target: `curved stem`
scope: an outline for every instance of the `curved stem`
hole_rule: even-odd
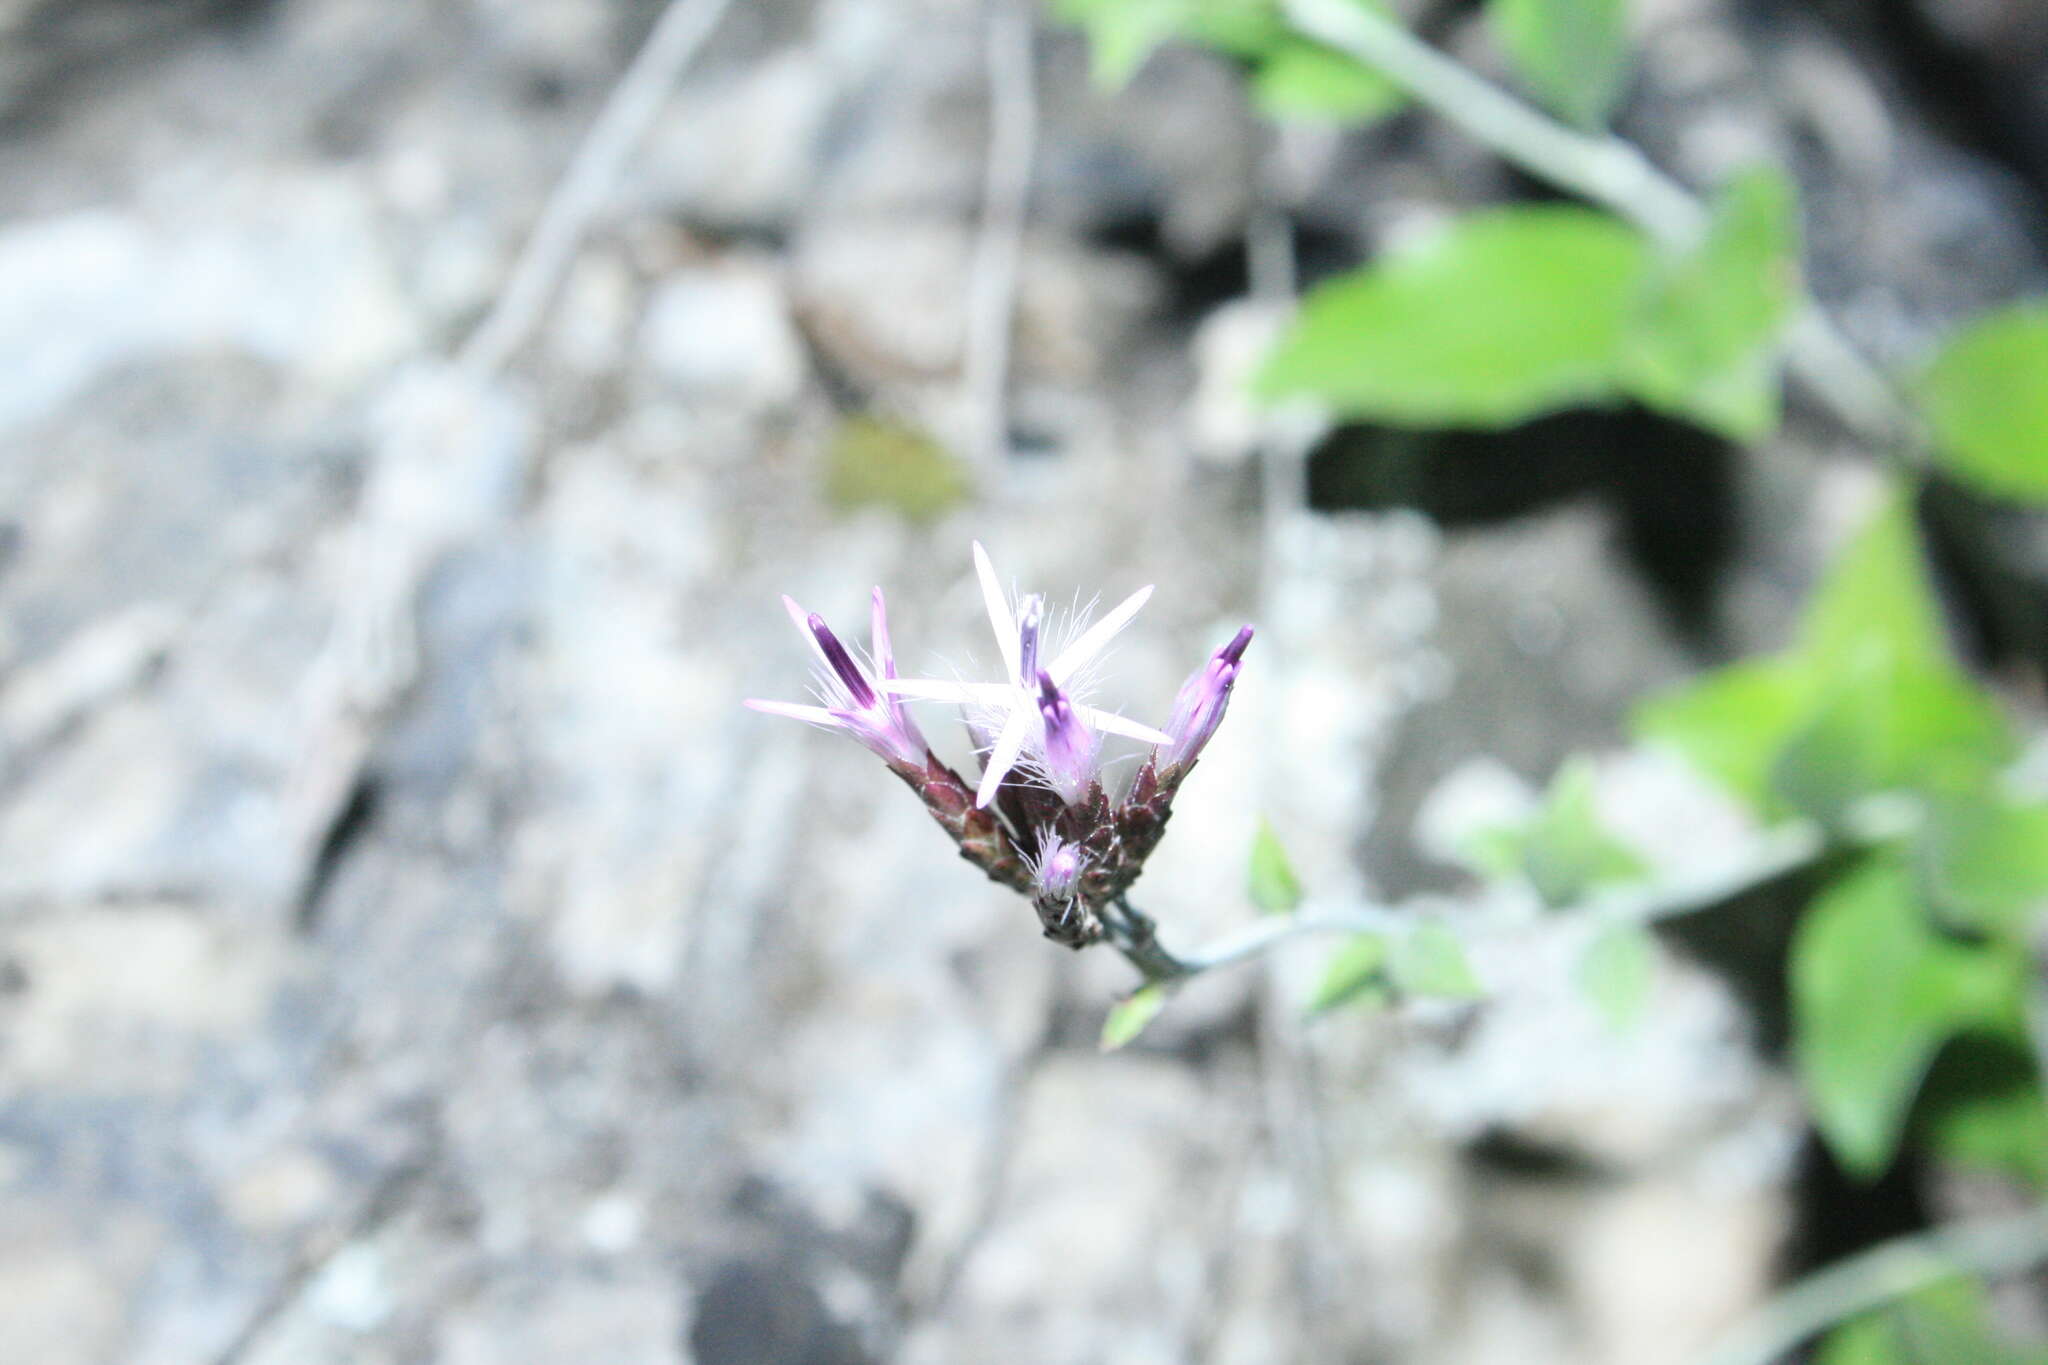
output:
[[[1625,886],[1549,912],[1556,917],[1579,915],[1605,921],[1659,922],[1708,910],[1815,863],[1840,850],[1874,846],[1911,833],[1922,816],[1919,805],[1909,798],[1884,793],[1856,803],[1832,833],[1811,821],[1794,821],[1764,834],[1744,859],[1692,876],[1656,884]],[[1156,923],[1121,895],[1103,909],[1107,940],[1136,966],[1147,982],[1175,981],[1249,960],[1290,939],[1309,934],[1347,934],[1407,931],[1425,916],[1422,907],[1355,903],[1311,904],[1293,914],[1270,916],[1190,951],[1174,952],[1158,941]],[[1520,907],[1509,915],[1488,920],[1487,924],[1526,920],[1529,911]]]
[[[1697,242],[1708,216],[1696,197],[1627,142],[1611,136],[1580,133],[1559,124],[1446,57],[1390,19],[1350,0],[1283,0],[1287,16],[1299,31],[1376,69],[1417,100],[1527,172],[1633,222],[1658,241],[1680,250]],[[1803,302],[1786,336],[1788,368],[1855,434],[1893,458],[1913,444],[1917,423],[1880,369],[1855,348],[1810,298]]]
[[[2019,1271],[2048,1261],[2048,1204],[2015,1215],[1951,1225],[1889,1241],[1816,1272],[1765,1304],[1701,1360],[1701,1365],[1771,1365],[1803,1342],[1846,1319],[1962,1273],[1991,1276]]]
[[[1155,921],[1131,904],[1126,895],[1119,894],[1104,909],[1103,920],[1108,941],[1136,967],[1148,984],[1181,980],[1202,970],[1168,951],[1157,939]]]

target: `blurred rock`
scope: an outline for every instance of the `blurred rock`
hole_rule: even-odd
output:
[[[641,328],[641,350],[654,375],[686,397],[733,402],[752,408],[777,408],[793,402],[803,389],[806,366],[801,344],[790,323],[777,276],[760,262],[726,260],[707,268],[680,272],[659,285],[649,300]]]

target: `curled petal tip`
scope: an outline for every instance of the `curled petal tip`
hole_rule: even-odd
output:
[[[1254,634],[1253,626],[1247,624],[1240,629],[1230,642],[1219,651],[1219,656],[1234,664],[1241,660]]]

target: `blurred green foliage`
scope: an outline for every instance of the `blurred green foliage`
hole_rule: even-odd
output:
[[[1387,972],[1388,952],[1384,935],[1368,933],[1351,936],[1330,956],[1307,1007],[1312,1014],[1319,1014],[1347,1005],[1383,1006],[1392,998]]]
[[[1372,69],[1295,33],[1284,20],[1277,0],[1051,0],[1054,15],[1081,28],[1089,38],[1094,80],[1104,90],[1117,90],[1127,83],[1154,51],[1167,41],[1184,41],[1215,50],[1238,61],[1248,72],[1250,93],[1259,110],[1273,118],[1363,123],[1385,116],[1406,102],[1400,90]]]
[[[1521,80],[1547,109],[1576,125],[1589,129],[1602,127],[1621,96],[1631,64],[1625,0],[1489,0],[1488,15]]]
[[[919,428],[881,416],[865,414],[844,418],[828,445],[825,495],[830,504],[845,511],[864,506],[886,506],[913,523],[929,522],[961,503],[972,489],[967,467],[960,459]]]
[[[1559,408],[1634,399],[1741,440],[1767,435],[1779,418],[1777,343],[1793,294],[1793,192],[1776,171],[1755,171],[1737,178],[1719,198],[1707,235],[1694,251],[1666,258],[1633,226],[1599,210],[1566,206],[1513,207],[1474,214],[1312,292],[1257,381],[1267,398],[1312,397],[1340,416],[1402,425],[1492,428],[1514,425]]]
[[[2036,303],[1996,312],[1976,321],[1942,349],[1922,379],[1921,392],[1941,469],[1989,496],[2036,503],[2048,501],[2048,303]]]
[[[1765,829],[1793,825],[1817,838],[1816,889],[1794,933],[1789,971],[1796,1060],[1817,1128],[1846,1170],[1867,1178],[1883,1172],[1905,1142],[1921,1142],[1946,1159],[2048,1182],[2048,1114],[2025,1021],[2030,942],[2048,911],[2048,802],[2011,781],[2020,735],[1994,696],[1954,655],[1913,514],[1917,480],[1935,472],[1996,503],[2048,504],[2048,302],[2003,309],[1963,328],[1907,387],[1930,444],[1898,458],[1896,487],[1828,567],[1789,647],[1711,670],[1637,708],[1637,742],[1672,749],[1742,802]],[[1687,250],[1660,249],[1624,220],[1588,206],[1530,204],[1471,211],[1312,291],[1270,352],[1254,386],[1264,400],[1310,400],[1335,418],[1418,428],[1505,428],[1566,407],[1639,403],[1744,444],[1768,437],[1780,423],[1783,336],[1801,304],[1796,190],[1781,172],[1763,167],[1732,178],[1712,200],[1705,232]],[[1087,30],[1102,84],[1120,85],[1160,42],[1191,41],[1234,58],[1265,113],[1369,121],[1397,108],[1401,97],[1375,73],[1291,31],[1277,0],[1054,0],[1055,10]],[[1627,0],[1488,0],[1487,18],[1518,83],[1556,117],[1588,132],[1604,128],[1631,80]],[[1656,875],[1597,821],[1592,767],[1567,762],[1528,822],[1483,834],[1466,852],[1482,874],[1524,882],[1551,908],[1600,906],[1604,889]],[[1879,1365],[1902,1360],[2043,1361],[2042,1353],[1995,1344],[1970,1290],[1948,1288],[1855,1323],[1828,1344],[1824,1365]],[[1351,936],[1329,959],[1312,1010],[1477,989],[1448,926]],[[1619,1030],[1652,1004],[1658,950],[1643,921],[1613,916],[1595,923],[1576,974],[1589,1003]],[[1293,913],[1302,892],[1271,828],[1260,828],[1248,873],[1253,901],[1269,914]]]
[[[1303,899],[1302,887],[1270,822],[1262,818],[1255,834],[1247,870],[1247,892],[1254,905],[1265,914],[1286,914],[1297,910]]]
[[[1170,996],[1171,988],[1166,984],[1154,983],[1140,988],[1116,1004],[1108,1013],[1100,1034],[1099,1047],[1102,1052],[1115,1051],[1134,1041],[1159,1014]]]
[[[2048,1346],[2009,1342],[1992,1329],[1986,1292],[1976,1283],[1959,1278],[1925,1289],[1843,1325],[1831,1334],[1816,1358],[1816,1365],[2048,1365]]]
[[[1648,870],[1634,852],[1604,829],[1596,812],[1594,775],[1590,763],[1581,759],[1566,764],[1555,776],[1541,806],[1526,824],[1485,830],[1473,840],[1467,853],[1476,868],[1497,877],[1518,877],[1526,881],[1548,907],[1558,908],[1575,904],[1603,885],[1640,879]]]
[[[1625,1033],[1635,1026],[1649,1003],[1655,978],[1656,948],[1651,930],[1639,922],[1618,920],[1605,926],[1593,939],[1579,961],[1577,984],[1614,1033]]]

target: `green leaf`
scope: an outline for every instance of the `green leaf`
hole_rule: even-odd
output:
[[[1523,873],[1544,903],[1556,909],[1578,903],[1599,885],[1636,879],[1646,875],[1646,867],[1633,851],[1605,831],[1598,819],[1592,768],[1584,759],[1571,760],[1557,772],[1543,807],[1524,835]]]
[[[1740,442],[1768,435],[1778,424],[1780,401],[1777,344],[1796,289],[1795,193],[1789,180],[1775,169],[1759,168],[1736,178],[1717,196],[1707,236],[1696,250],[1656,272],[1645,297],[1627,355],[1630,388],[1647,404],[1694,421]]]
[[[890,507],[915,525],[929,522],[962,502],[972,487],[964,464],[920,428],[882,417],[861,414],[841,422],[828,447],[825,492],[828,503],[843,510],[866,506]]]
[[[1643,925],[1633,921],[1618,921],[1603,928],[1587,948],[1578,965],[1577,983],[1613,1033],[1627,1033],[1637,1025],[1649,1000],[1655,979],[1656,951],[1653,934]]]
[[[1404,92],[1373,69],[1321,45],[1295,39],[1279,47],[1259,62],[1252,80],[1252,94],[1261,112],[1273,119],[1331,121],[1355,125],[1375,121],[1394,112],[1406,102]]]
[[[1409,425],[1501,427],[1574,403],[1610,401],[1619,395],[1622,354],[1650,255],[1642,236],[1613,216],[1577,207],[1536,205],[1474,214],[1357,272],[1328,282],[1311,293],[1259,376],[1257,388],[1268,399],[1308,395],[1327,403],[1341,415]]]
[[[1948,660],[1949,651],[1940,611],[1927,575],[1922,545],[1904,497],[1896,493],[1887,498],[1831,565],[1803,621],[1799,648],[1827,675],[1852,662],[1874,649],[1900,660]]]
[[[1762,812],[1772,807],[1771,774],[1779,753],[1802,722],[1815,690],[1812,675],[1796,658],[1782,657],[1741,662],[1715,671],[1647,701],[1637,709],[1634,728],[1639,738],[1668,743],[1697,768]]]
[[[1945,472],[1993,497],[2033,502],[2048,501],[2048,302],[2036,302],[1999,311],[1976,321],[1941,351],[1921,381],[1921,396],[1934,438],[1936,456]]]
[[[1914,528],[1900,498],[1888,499],[1836,558],[1810,605],[1795,647],[1777,656],[1725,668],[1638,709],[1638,734],[1672,744],[1697,767],[1767,814],[1780,809],[1780,799],[1824,821],[1837,821],[1860,796],[1889,788],[1926,789],[1959,772],[1982,778],[2015,750],[2011,727],[1991,698],[1965,676],[1951,657]]]
[[[1971,931],[2024,936],[2048,908],[2048,804],[2019,804],[2002,801],[1978,783],[1935,798],[1915,838],[1913,864],[1920,893],[1945,922]]]
[[[1167,985],[1154,983],[1140,988],[1113,1006],[1105,1019],[1100,1036],[1099,1049],[1105,1053],[1120,1049],[1138,1037],[1160,1012],[1168,999],[1169,991]]]
[[[1053,13],[1056,18],[1079,26],[1087,36],[1091,58],[1091,74],[1098,88],[1110,92],[1121,88],[1160,44],[1180,34],[1189,18],[1190,0],[1054,0]]]
[[[1988,1296],[1980,1282],[1959,1277],[1917,1291],[1878,1310],[1856,1317],[1830,1333],[1816,1359],[1816,1365],[2045,1365],[2048,1354],[2040,1345],[2023,1345],[2006,1340],[1994,1329]]]
[[[1959,773],[1988,781],[1992,769],[2010,757],[2014,746],[2009,726],[1989,697],[1942,662],[1900,661],[1871,648],[1828,688],[1813,715],[1785,746],[1773,774],[1774,790],[1793,807],[1829,826],[1840,826],[1854,802],[1865,795],[1896,789],[1917,790]]]
[[[1914,1094],[1941,1043],[1964,1029],[2009,1027],[2024,979],[2024,959],[1999,947],[1958,943],[1935,934],[1914,899],[1911,876],[1896,858],[1877,856],[1844,876],[1817,898],[1796,932],[1790,967],[1796,1050],[1800,1074],[1817,1127],[1846,1170],[1873,1179],[1891,1163]]]
[[[1248,864],[1247,892],[1254,905],[1266,914],[1288,914],[1297,909],[1304,898],[1303,890],[1269,821],[1262,818],[1255,834]]]
[[[1602,127],[1623,91],[1629,65],[1625,0],[1490,0],[1489,16],[1518,74],[1548,109],[1575,124],[1589,129]]]
[[[1446,926],[1433,920],[1419,925],[1395,942],[1388,965],[1392,982],[1400,991],[1411,995],[1471,1000],[1483,993],[1472,971],[1459,938]]]
[[[1054,0],[1053,17],[1080,27],[1089,39],[1092,77],[1100,90],[1120,90],[1163,42],[1179,39],[1192,41],[1244,59],[1257,60],[1292,39],[1273,0]]]
[[[1386,970],[1388,958],[1387,941],[1379,934],[1360,934],[1352,937],[1331,957],[1308,1007],[1313,1015],[1353,1003],[1383,1004],[1388,998]]]

